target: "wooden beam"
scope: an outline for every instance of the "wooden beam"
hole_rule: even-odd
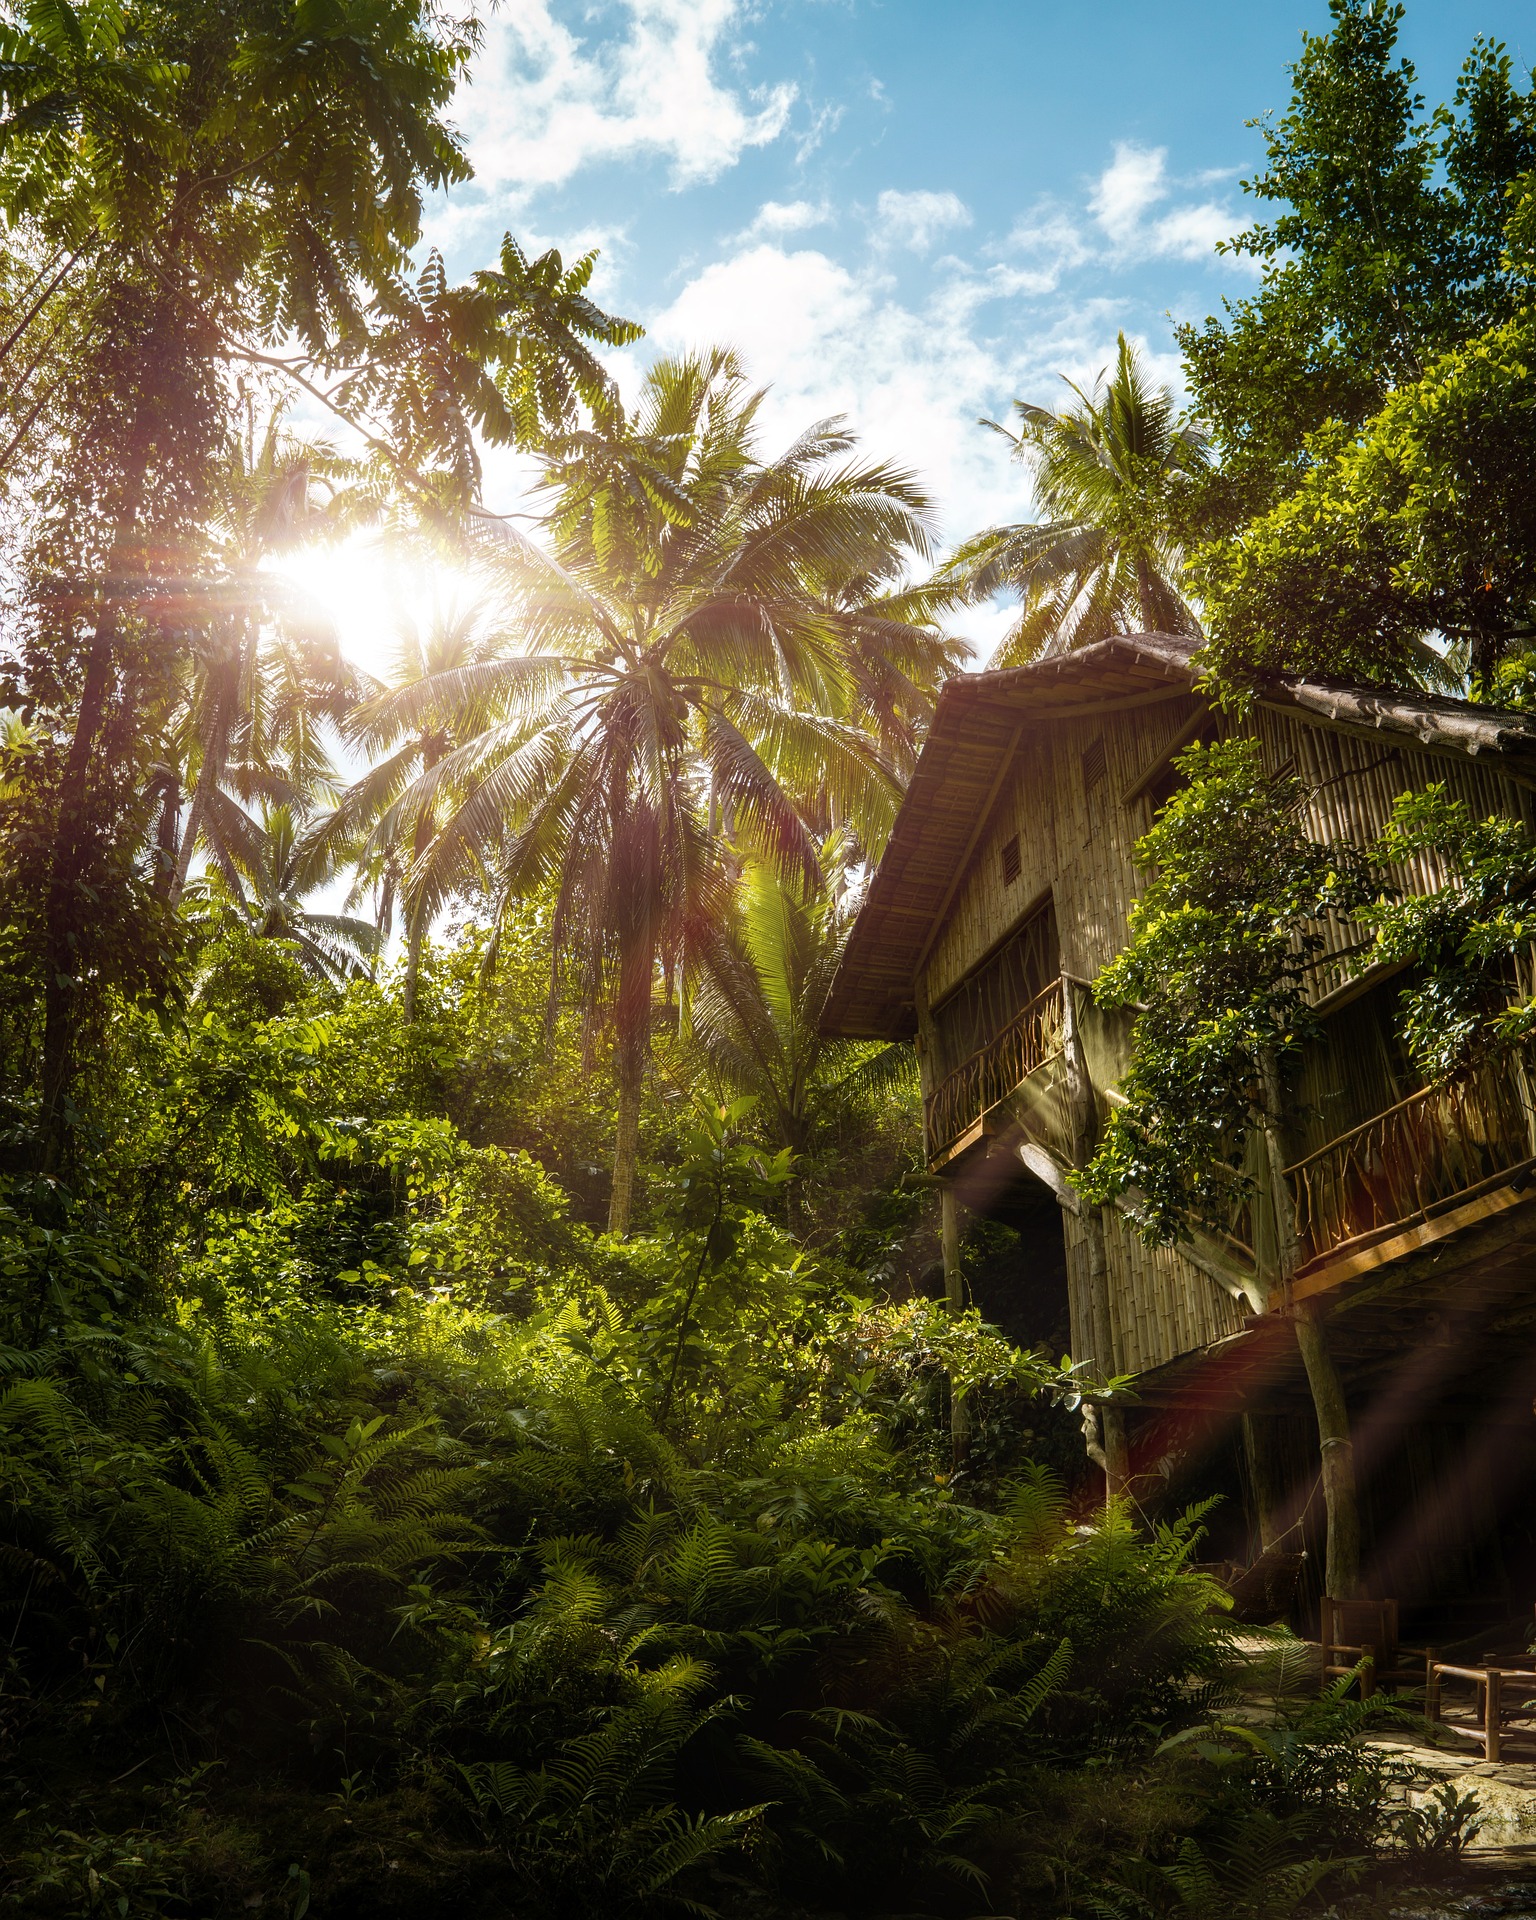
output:
[[[1006,703],[1012,711],[1027,711],[1032,720],[1052,722],[1086,718],[1138,709],[1189,695],[1193,689],[1188,681],[1145,693],[1113,699],[1057,706],[1039,698],[1038,691],[1032,689],[1026,699],[1008,698]]]
[[[1326,1294],[1354,1279],[1440,1241],[1473,1225],[1536,1199],[1536,1184],[1518,1191],[1506,1186],[1439,1215],[1348,1258],[1299,1277],[1291,1283],[1291,1300],[1300,1302]]]
[[[1022,724],[1014,729],[993,782],[940,902],[933,914],[928,934],[913,964],[913,979],[919,974],[944,923],[944,917],[962,881],[966,876],[971,858],[986,826],[1003,784],[1011,770],[1023,728]]]

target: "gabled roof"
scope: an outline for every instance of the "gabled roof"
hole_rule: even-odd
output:
[[[821,1024],[826,1033],[850,1037],[900,1038],[916,1030],[912,988],[937,918],[945,911],[1010,769],[1016,747],[1029,731],[1057,721],[1106,714],[1193,690],[1200,678],[1191,638],[1145,632],[1115,637],[1088,648],[1018,668],[955,676],[941,690],[937,711],[888,842],[850,936]],[[1347,731],[1401,736],[1423,747],[1502,758],[1515,775],[1536,785],[1536,719],[1441,696],[1401,694],[1318,678],[1285,675],[1261,683],[1260,703],[1303,710]]]

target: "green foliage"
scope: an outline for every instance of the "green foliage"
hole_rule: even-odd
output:
[[[1299,818],[1305,790],[1297,773],[1266,771],[1257,741],[1234,739],[1188,749],[1174,761],[1187,783],[1169,802],[1135,852],[1151,881],[1131,910],[1130,942],[1101,974],[1094,990],[1101,1006],[1135,1008],[1132,1059],[1096,1155],[1079,1180],[1080,1191],[1100,1205],[1133,1189],[1144,1203],[1140,1230],[1153,1241],[1178,1240],[1193,1219],[1224,1227],[1244,1189],[1243,1163],[1251,1127],[1278,1114],[1279,1065],[1312,1031],[1304,988],[1306,969],[1322,942],[1305,924],[1374,896],[1369,869],[1357,850],[1312,842]]]
[[[1266,512],[1337,448],[1313,440],[1326,430],[1349,440],[1383,406],[1392,390],[1419,382],[1440,357],[1512,319],[1525,298],[1523,269],[1506,258],[1507,190],[1536,163],[1536,93],[1519,90],[1505,49],[1479,38],[1464,63],[1453,102],[1426,115],[1411,62],[1394,58],[1404,8],[1365,0],[1330,0],[1330,31],[1305,35],[1287,111],[1263,127],[1267,166],[1244,187],[1267,213],[1228,245],[1263,270],[1261,289],[1180,336],[1196,410],[1210,425],[1222,460],[1211,481],[1212,510],[1228,531]]]
[[[1355,438],[1338,429],[1319,430],[1310,443],[1311,463],[1292,490],[1234,541],[1208,549],[1200,569],[1212,635],[1210,658],[1219,670],[1241,675],[1284,669],[1392,683],[1435,675],[1424,641],[1433,633],[1445,637],[1483,694],[1504,698],[1519,685],[1494,670],[1536,632],[1536,519],[1536,323],[1527,312],[1435,360],[1421,377],[1402,384]]]
[[[831,1208],[828,1172],[839,1165],[848,1135],[884,1136],[896,1151],[917,1146],[916,1058],[908,1045],[842,1041],[822,1034],[821,1023],[852,923],[847,907],[831,893],[809,893],[782,880],[761,860],[745,861],[731,916],[704,945],[702,973],[677,1042],[665,1055],[668,1071],[685,1084],[707,1077],[728,1091],[753,1099],[756,1125],[774,1146],[792,1155],[789,1174],[802,1221],[812,1209],[824,1220]],[[821,864],[831,876],[842,870],[850,847],[836,835],[821,847]]]
[[[1536,929],[1536,853],[1524,823],[1496,815],[1480,821],[1438,783],[1397,797],[1389,826],[1374,854],[1383,864],[1432,856],[1446,869],[1446,883],[1430,892],[1380,900],[1359,915],[1376,936],[1370,959],[1410,969],[1402,998],[1402,1031],[1415,1057],[1430,1079],[1439,1079],[1484,1054],[1529,1040],[1536,1031],[1536,985],[1530,977],[1531,941]]]
[[[1184,578],[1186,546],[1199,527],[1195,502],[1211,456],[1204,428],[1177,415],[1172,394],[1152,386],[1139,355],[1122,332],[1113,375],[1101,374],[1091,394],[1072,386],[1077,404],[1058,411],[1016,400],[1017,430],[998,428],[1033,471],[1035,496],[1046,516],[1037,522],[985,530],[961,546],[936,577],[930,590],[942,598],[985,600],[1002,589],[1021,596],[1021,615],[992,658],[993,667],[1017,665],[1135,628],[1183,634],[1200,632]]]
[[[302,1780],[315,1753],[345,1756],[321,1773],[425,1790],[438,1822],[537,1912],[640,1911],[707,1883],[710,1861],[762,1859],[774,1882],[823,1899],[828,1860],[857,1906],[902,1882],[981,1884],[977,1849],[1044,1759],[1101,1745],[1104,1705],[1135,1717],[1221,1657],[1205,1584],[1180,1571],[1187,1544],[1142,1548],[1122,1522],[1105,1533],[1074,1531],[1059,1495],[1035,1493],[989,1517],[882,1445],[878,1405],[900,1401],[901,1342],[854,1353],[832,1314],[810,1350],[759,1343],[755,1370],[786,1373],[771,1410],[691,1423],[682,1451],[651,1418],[668,1356],[597,1293],[583,1310],[546,1287],[535,1311],[514,1320],[461,1304],[442,1288],[346,1307],[300,1291],[271,1302],[230,1287],[222,1301],[117,1335],[75,1328],[12,1365],[0,1412],[5,1604],[16,1738],[80,1741],[159,1764],[149,1732],[163,1708],[208,1732],[232,1714],[264,1768]],[[45,1790],[30,1795],[23,1847],[39,1873],[68,1874],[75,1844],[122,1875],[171,1860],[196,1884],[200,1849],[178,1856],[172,1828],[70,1839]],[[898,1850],[873,1847],[883,1819]]]

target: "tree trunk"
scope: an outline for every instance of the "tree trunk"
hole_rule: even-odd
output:
[[[965,1307],[963,1272],[961,1262],[961,1238],[958,1200],[951,1182],[946,1181],[941,1188],[941,1241],[944,1271],[946,1305],[949,1312],[959,1314]],[[968,1451],[969,1435],[969,1418],[963,1395],[956,1393],[952,1375],[949,1384],[949,1401],[952,1461],[956,1470],[963,1464]]]
[[[422,951],[426,930],[424,905],[420,902],[413,904],[407,895],[405,903],[408,920],[407,964],[402,993],[402,1010],[404,1022],[411,1025],[414,1016]],[[417,822],[413,835],[408,875],[418,867],[433,838],[433,821],[431,816],[423,815]],[[430,736],[422,742],[422,777],[430,773],[442,758],[443,742]]]
[[[98,621],[89,651],[75,730],[60,779],[58,814],[44,908],[44,1028],[42,1052],[42,1171],[56,1175],[66,1157],[71,1127],[70,1095],[79,1015],[82,956],[77,950],[78,873],[85,849],[89,811],[89,777],[96,741],[106,715],[117,626],[116,603],[109,603]]]
[[[639,1118],[645,1059],[645,1046],[627,1036],[621,1036],[618,1051],[619,1075],[619,1098],[608,1226],[609,1232],[622,1236],[628,1235],[631,1222],[638,1150]]]
[[[424,937],[424,916],[418,911],[411,916],[408,932],[406,967],[402,990],[402,1016],[405,1024],[410,1025],[414,1019],[418,983]]]
[[[1148,631],[1157,631],[1157,610],[1153,588],[1153,578],[1151,568],[1143,555],[1137,554],[1135,562],[1139,608],[1144,629]]]
[[[57,816],[44,903],[44,1024],[41,1083],[42,1172],[56,1175],[66,1158],[72,1131],[71,1093],[81,1009],[82,972],[80,871],[89,832],[91,768],[109,708],[122,598],[108,596],[102,603],[88,651],[76,723],[60,779]],[[124,485],[105,568],[107,582],[145,571],[144,556],[136,550],[151,456],[151,431],[142,394],[124,446]],[[173,299],[173,276],[167,271],[162,316]],[[179,235],[173,233],[168,258],[177,258]],[[161,335],[158,323],[151,330],[152,341]]]
[[[1327,1524],[1325,1592],[1334,1600],[1348,1600],[1357,1596],[1360,1568],[1360,1536],[1357,1495],[1348,1411],[1340,1377],[1318,1320],[1303,1308],[1295,1317],[1296,1337],[1308,1378],[1317,1419]]]
[[[1081,1170],[1091,1160],[1098,1137],[1098,1108],[1078,1026],[1074,982],[1064,973],[1060,982],[1063,1022],[1063,1048],[1074,1165]],[[1086,1289],[1091,1325],[1082,1331],[1093,1345],[1089,1359],[1101,1381],[1114,1374],[1114,1344],[1103,1209],[1083,1205],[1079,1214],[1087,1266]],[[1129,1477],[1128,1448],[1123,1411],[1105,1404],[1084,1421],[1085,1442],[1090,1459],[1105,1472],[1107,1504],[1124,1493]]]
[[[156,837],[155,861],[152,885],[156,895],[169,899],[173,880],[178,864],[178,855],[182,792],[179,779],[173,773],[167,777],[162,793]]]
[[[1359,1582],[1360,1541],[1357,1494],[1347,1406],[1339,1374],[1312,1308],[1302,1307],[1293,1314],[1297,1342],[1307,1374],[1318,1427],[1327,1528],[1325,1591],[1331,1599],[1352,1599]],[[1279,1271],[1277,1277],[1288,1301],[1290,1281],[1300,1261],[1300,1251],[1290,1190],[1284,1176],[1286,1156],[1282,1123],[1283,1089],[1277,1061],[1267,1052],[1259,1059],[1266,1113],[1262,1130],[1274,1217]]]
[[[198,777],[179,847],[174,875],[168,897],[173,906],[178,903],[187,883],[191,863],[207,806],[207,795],[214,781],[211,758],[205,755]]]

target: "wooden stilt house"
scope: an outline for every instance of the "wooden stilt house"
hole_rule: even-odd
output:
[[[1103,1375],[1134,1375],[1135,1402],[1092,1437],[1094,1457],[1144,1501],[1225,1490],[1227,1547],[1236,1561],[1306,1547],[1314,1596],[1320,1589],[1332,1492],[1357,1487],[1363,1588],[1466,1617],[1531,1606],[1536,1584],[1536,1110],[1520,1066],[1426,1086],[1397,1037],[1398,980],[1354,970],[1358,929],[1331,922],[1308,988],[1324,1034],[1293,1072],[1285,1163],[1219,1234],[1197,1231],[1176,1248],[1150,1249],[1135,1233],[1134,1198],[1107,1210],[1081,1205],[1065,1174],[1091,1154],[1127,1060],[1129,1020],[1096,1009],[1090,985],[1127,939],[1127,911],[1141,883],[1132,850],[1179,779],[1171,759],[1190,742],[1238,730],[1258,737],[1267,764],[1304,775],[1315,838],[1374,840],[1401,792],[1441,781],[1476,813],[1531,821],[1536,803],[1536,722],[1450,699],[1399,696],[1299,677],[1268,682],[1244,720],[1219,714],[1201,693],[1187,640],[1135,634],[1023,668],[965,676],[950,682],[848,945],[825,1023],[837,1035],[915,1039],[921,1064],[928,1170],[942,1184],[948,1285],[958,1292],[960,1223],[978,1212],[1012,1223],[1019,1234],[1019,1291],[1036,1323],[1011,1326],[1025,1340],[1067,1324],[1073,1353]],[[1403,884],[1425,891],[1443,879],[1429,860]]]

